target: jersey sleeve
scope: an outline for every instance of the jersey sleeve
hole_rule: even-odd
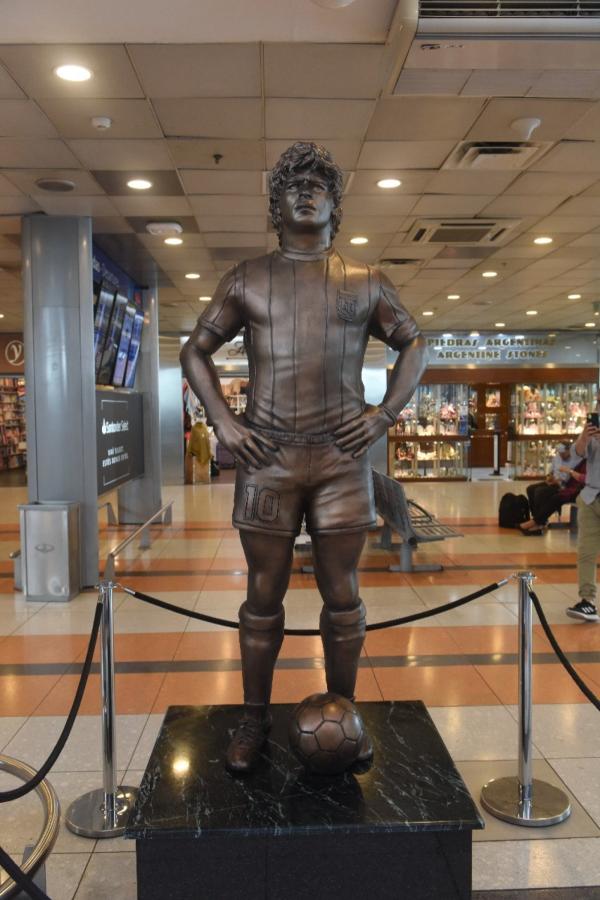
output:
[[[375,272],[374,287],[376,292],[375,301],[369,324],[369,333],[388,344],[393,344],[394,348],[398,349],[407,344],[420,334],[420,329],[415,321],[402,304],[399,299],[396,289],[389,279],[382,272]]]
[[[238,276],[237,266],[227,272],[218,285],[209,304],[199,318],[198,325],[213,332],[226,341],[232,340],[244,325],[243,308],[243,298],[241,294],[241,280]]]

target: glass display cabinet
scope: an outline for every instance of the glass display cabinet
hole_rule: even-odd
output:
[[[388,433],[388,474],[399,480],[429,479],[440,480],[467,480],[469,465],[470,390],[465,384],[425,384],[418,387],[411,401],[402,412],[396,424]]]
[[[513,442],[512,457],[515,478],[539,478],[546,473],[556,452],[556,445],[564,440],[574,441],[585,425],[587,413],[595,409],[596,385],[579,383],[526,383],[514,386],[511,399],[511,417],[513,428]]]

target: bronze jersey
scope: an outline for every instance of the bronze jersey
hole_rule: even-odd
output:
[[[229,342],[244,327],[249,366],[248,421],[260,427],[293,433],[316,434],[331,432],[344,422],[360,415],[366,408],[361,374],[368,337],[372,335],[399,349],[419,334],[418,326],[402,305],[392,284],[385,276],[367,265],[343,258],[335,250],[303,259],[279,250],[268,255],[247,261],[229,271],[221,281],[209,305],[200,318],[201,325]]]

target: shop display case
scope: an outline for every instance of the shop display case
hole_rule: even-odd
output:
[[[25,380],[21,377],[0,377],[0,470],[21,468],[26,465],[25,408]]]
[[[557,383],[553,384],[525,383],[514,386],[511,398],[511,418],[513,426],[511,459],[515,478],[540,478],[548,471],[552,460],[556,453],[557,444],[565,440],[574,441],[585,425],[587,413],[595,408],[596,385],[592,383]]]
[[[464,480],[468,477],[469,455],[469,409],[470,391],[466,384],[422,384],[417,389],[411,401],[403,411],[396,424],[389,432],[388,443],[388,473],[397,480],[427,479],[457,479]]]

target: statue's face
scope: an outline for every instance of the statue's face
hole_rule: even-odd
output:
[[[308,170],[297,172],[289,178],[281,195],[279,205],[282,217],[283,230],[288,229],[294,231],[320,231],[330,222],[333,206],[333,200],[326,179],[318,172]]]

